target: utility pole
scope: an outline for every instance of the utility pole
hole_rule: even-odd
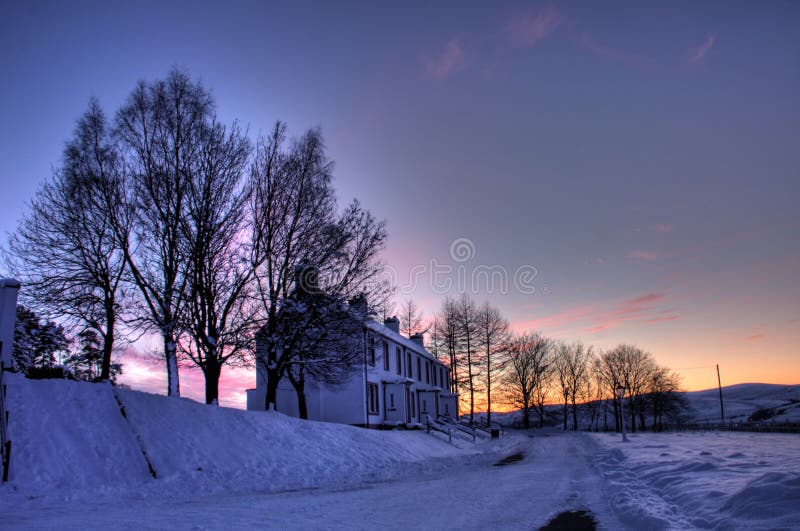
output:
[[[724,414],[723,399],[721,385],[720,373],[719,369],[719,365],[717,363],[716,367],[718,379],[718,387],[719,391],[720,407],[721,421],[724,426]]]

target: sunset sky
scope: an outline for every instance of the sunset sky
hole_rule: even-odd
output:
[[[638,2],[506,2],[502,3],[256,2],[2,2],[0,21],[0,183],[0,241],[4,244],[40,183],[59,164],[64,143],[92,95],[112,114],[140,79],[163,78],[172,66],[183,68],[213,90],[222,121],[241,120],[254,138],[280,118],[296,134],[319,124],[336,165],[335,183],[344,204],[355,196],[387,223],[390,235],[385,257],[399,284],[398,303],[412,296],[430,316],[444,297],[466,288],[476,300],[491,299],[518,330],[534,329],[557,338],[578,339],[603,349],[624,341],[637,344],[682,375],[684,388],[695,390],[716,386],[715,364],[720,363],[724,385],[745,382],[800,383],[800,35],[798,2],[670,2],[659,6]],[[142,343],[123,357],[126,384],[164,393],[164,369],[141,360]],[[255,378],[250,370],[222,372],[222,404],[240,407]],[[202,399],[202,378],[198,372],[181,372],[183,394]],[[497,285],[486,286],[487,270]]]

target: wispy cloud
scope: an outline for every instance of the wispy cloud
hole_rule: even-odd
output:
[[[462,41],[460,37],[455,37],[446,43],[444,47],[436,57],[428,60],[424,63],[427,74],[435,79],[444,79],[463,68],[465,64],[465,56],[462,45]]]
[[[657,259],[657,255],[654,251],[638,250],[632,250],[627,253],[627,257],[638,260],[647,261],[653,261]]]
[[[532,47],[542,40],[558,28],[562,21],[562,17],[558,11],[551,5],[538,12],[528,12],[523,15],[517,17],[508,24],[506,28],[506,32],[516,44],[526,47]]]
[[[672,308],[660,309],[656,306],[666,297],[661,293],[649,293],[641,296],[623,301],[617,304],[612,310],[597,314],[594,318],[595,323],[586,330],[590,333],[594,333],[614,328],[628,321],[636,321],[650,324],[659,322],[675,320],[680,317]]]
[[[692,54],[689,60],[690,63],[697,63],[702,61],[713,47],[715,43],[716,38],[713,34],[709,34],[704,42],[699,46],[693,49]]]
[[[587,32],[573,32],[571,33],[573,41],[593,54],[599,57],[631,64],[644,64],[645,58],[637,54],[621,50],[607,45],[600,42],[591,34]]]
[[[666,233],[672,232],[673,228],[673,226],[668,224],[659,224],[654,227],[657,232]]]
[[[765,338],[765,334],[763,333],[758,333],[745,337],[744,340],[747,341],[756,341]]]
[[[569,333],[573,334],[583,332],[591,334],[615,328],[627,322],[634,322],[642,325],[646,325],[677,320],[680,316],[676,309],[663,305],[667,295],[663,293],[647,293],[633,298],[592,305],[582,305],[536,319],[514,323],[513,328],[518,331],[527,330],[541,330],[545,333],[557,337]]]

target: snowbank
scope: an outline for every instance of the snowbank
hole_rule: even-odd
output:
[[[621,443],[619,435],[597,434],[592,436],[606,451],[598,456],[599,465],[604,474],[607,492],[620,520],[634,528],[666,529],[719,528],[733,529],[776,528],[796,528],[800,523],[800,437],[793,434],[762,434],[731,432],[709,432],[705,433],[639,434],[629,435],[631,443]]]
[[[412,474],[434,472],[448,466],[449,458],[480,453],[479,448],[460,449],[422,432],[383,432],[325,423],[302,421],[272,412],[255,412],[206,406],[187,399],[174,399],[135,391],[115,389],[109,385],[55,380],[29,380],[17,375],[8,375],[9,425],[13,443],[11,479],[0,492],[17,493],[21,498],[50,497],[73,499],[133,491],[140,495],[201,494],[247,492],[270,492],[313,487],[345,485]],[[158,479],[152,478],[150,466]]]

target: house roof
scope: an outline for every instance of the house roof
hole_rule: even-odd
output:
[[[431,353],[414,341],[399,334],[379,322],[372,320],[367,320],[365,324],[367,328],[396,343],[399,344],[412,351],[439,363],[442,363]]]

